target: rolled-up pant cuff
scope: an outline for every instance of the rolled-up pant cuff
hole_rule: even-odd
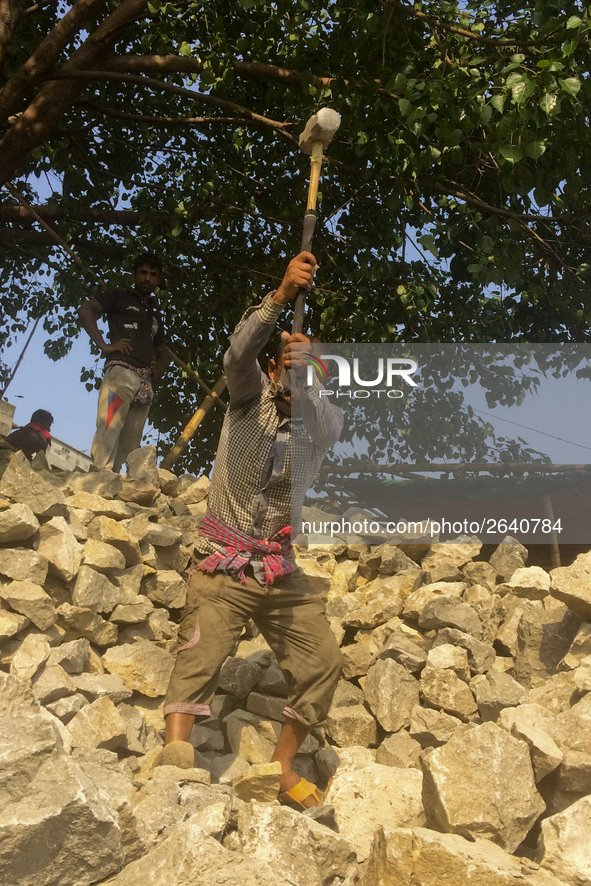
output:
[[[285,717],[296,720],[307,727],[312,728],[313,724],[310,724],[303,716],[293,709],[286,706],[282,712]]]
[[[170,714],[177,713],[194,715],[195,716],[211,716],[211,710],[210,705],[202,704],[181,703],[173,703],[165,705],[163,713],[165,717]]]

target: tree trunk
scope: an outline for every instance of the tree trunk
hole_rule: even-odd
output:
[[[11,114],[19,110],[20,103],[26,97],[27,89],[31,84],[37,81],[56,64],[63,50],[87,21],[101,6],[105,5],[105,0],[77,0],[72,7],[43,40],[25,63],[17,70],[0,91],[0,120],[5,120]],[[10,2],[10,0],[0,0],[0,4]]]
[[[68,80],[53,80],[46,83],[25,111],[0,141],[0,186],[11,179],[27,155],[47,138],[77,96],[86,87],[86,81]],[[87,69],[98,63],[122,30],[142,16],[147,6],[147,0],[125,0],[92,34],[62,67],[61,72],[73,73],[77,70]]]

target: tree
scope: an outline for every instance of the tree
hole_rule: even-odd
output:
[[[51,355],[62,355],[76,329],[74,311],[93,283],[18,201],[18,193],[97,275],[119,285],[138,247],[159,250],[165,258],[167,283],[164,299],[173,347],[210,382],[218,376],[227,333],[249,303],[274,287],[287,257],[298,250],[308,161],[297,149],[297,136],[310,114],[325,103],[339,110],[344,122],[331,147],[322,183],[321,222],[314,246],[319,259],[318,288],[308,310],[311,329],[326,341],[588,341],[591,328],[591,311],[588,305],[590,152],[587,107],[590,96],[588,7],[580,2],[404,2],[400,0],[274,0],[242,0],[229,4],[173,0],[77,0],[68,7],[60,0],[0,0],[0,183],[11,187],[0,191],[0,242],[4,256],[0,308],[4,343],[27,318],[43,315]],[[172,372],[153,416],[165,439],[176,434],[194,407],[194,392]],[[209,419],[186,464],[206,464],[218,431]]]

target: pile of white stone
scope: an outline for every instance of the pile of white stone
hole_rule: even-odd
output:
[[[211,716],[193,730],[196,764],[192,772],[154,766],[163,739],[163,699],[171,669],[192,546],[205,508],[208,481],[158,470],[153,448],[132,452],[126,474],[35,473],[21,452],[13,457],[0,481],[0,882],[6,886],[81,886],[96,883],[138,886],[502,886],[521,880],[525,886],[591,885],[591,552],[550,573],[527,565],[527,549],[507,540],[487,562],[478,559],[483,545],[472,537],[453,544],[312,545],[298,548],[299,564],[326,601],[326,611],[346,663],[324,731],[310,734],[296,760],[297,771],[326,788],[326,806],[302,814],[276,803],[280,765],[269,763],[288,693],[284,678],[263,638],[252,628],[224,665]]]

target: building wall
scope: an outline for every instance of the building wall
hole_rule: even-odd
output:
[[[15,406],[6,400],[0,400],[0,434],[6,436],[11,433],[13,426],[13,418],[15,410]]]

